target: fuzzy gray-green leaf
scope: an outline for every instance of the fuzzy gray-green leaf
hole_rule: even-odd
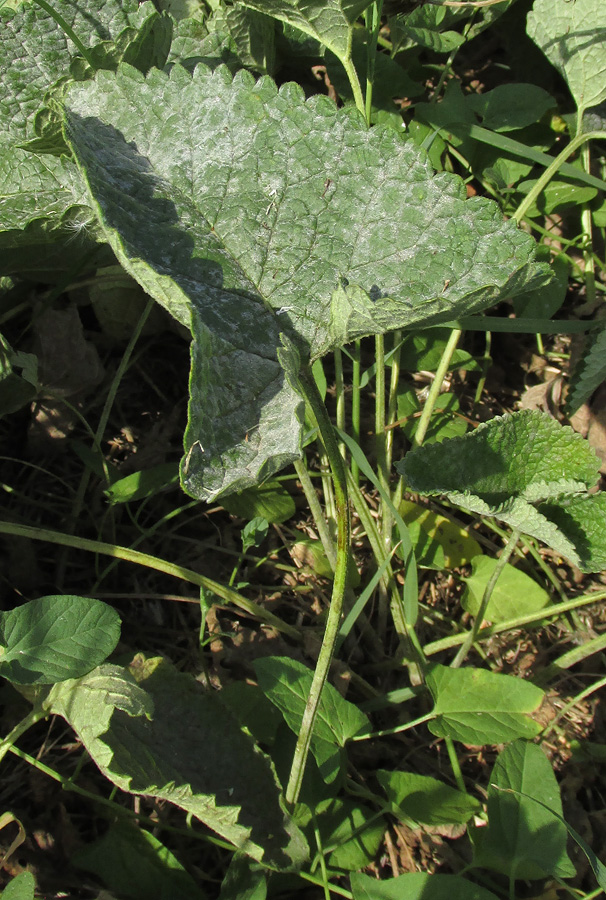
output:
[[[194,334],[190,413],[182,475],[186,490],[205,499],[250,486],[299,456],[301,408],[296,357],[314,358],[355,337],[426,321],[446,320],[484,308],[531,285],[542,272],[534,261],[534,242],[503,219],[495,203],[475,198],[467,202],[463,182],[449,175],[434,176],[424,153],[387,127],[368,130],[356,111],[339,110],[325,97],[305,99],[299,86],[288,84],[278,90],[272,80],[198,66],[192,76],[176,65],[169,75],[153,70],[146,79],[129,67],[98,74],[96,82],[72,87],[68,97],[67,133],[108,240],[124,268]]]

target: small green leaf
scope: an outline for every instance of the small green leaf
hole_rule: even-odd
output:
[[[552,875],[561,878],[574,877],[575,869],[566,852],[567,833],[565,826],[554,817],[563,815],[559,787],[550,764],[539,746],[525,741],[516,741],[501,752],[494,767],[491,784],[488,791],[488,826],[475,829],[474,835],[474,865],[492,869],[514,879],[537,880]],[[532,798],[541,799],[553,812],[534,802]]]
[[[300,865],[307,855],[305,840],[282,808],[279,785],[271,764],[240,726],[217,694],[203,691],[193,677],[178,672],[166,661],[158,659],[147,660],[138,654],[129,670],[112,667],[109,694],[105,666],[81,680],[53,687],[49,696],[49,709],[65,718],[79,736],[91,757],[106,777],[123,791],[164,799],[189,812],[244,852],[274,868],[290,868]],[[151,718],[141,713],[147,708],[154,711]],[[131,716],[124,708],[127,704],[136,714]]]
[[[279,481],[269,481],[262,484],[231,495],[222,500],[224,508],[231,514],[247,520],[260,517],[271,523],[279,524],[286,521],[294,515],[296,510],[294,499]]]
[[[352,36],[353,26],[359,15],[370,5],[371,0],[307,0],[303,3],[293,0],[243,0],[244,4],[262,13],[280,20],[298,29],[326,46],[341,58],[348,56]]]
[[[40,598],[8,612],[0,612],[0,644],[2,651],[0,658],[0,674],[17,684],[48,684],[82,676],[101,663],[114,649],[120,637],[120,619],[115,610],[99,600],[69,595],[58,595]]]
[[[478,800],[432,777],[409,772],[380,770],[375,774],[391,805],[392,811],[413,823],[437,826],[453,824],[464,824],[480,811],[481,806]]]
[[[0,896],[4,900],[34,900],[35,890],[35,879],[31,872],[25,871],[10,880]]]
[[[439,442],[445,439],[464,435],[467,429],[467,423],[464,417],[458,414],[460,407],[459,401],[455,394],[445,393],[439,395],[436,401],[424,440],[424,444]],[[408,440],[412,442],[417,430],[422,406],[414,389],[398,394],[397,403],[397,414],[402,428]]]
[[[160,464],[131,474],[115,481],[103,492],[111,504],[117,504],[138,501],[152,496],[171,485],[178,484],[179,478],[179,466],[177,462]]]
[[[331,798],[317,803],[311,821],[316,824],[319,832],[323,851],[326,855],[327,865],[332,869],[338,869],[350,872],[363,868],[371,863],[378,851],[384,837],[385,823],[382,817],[377,818],[369,807],[351,800]],[[310,844],[314,841],[313,830],[308,828]]]
[[[126,822],[119,822],[110,827],[103,837],[77,850],[70,858],[70,862],[78,868],[96,874],[112,892],[124,899],[141,900],[167,900],[204,900],[205,895],[171,852],[151,833]]]
[[[506,564],[493,590],[485,618],[489,622],[498,623],[536,612],[551,604],[550,595],[530,577],[510,564]],[[472,561],[472,575],[462,579],[466,585],[461,602],[464,609],[475,616],[479,611],[485,589],[498,563],[496,559],[484,555],[475,557]]]
[[[267,873],[260,864],[238,852],[233,855],[221,886],[219,900],[265,900],[267,893]]]
[[[460,876],[435,874],[417,873],[406,874],[395,878],[380,881],[362,873],[352,873],[351,884],[354,900],[426,900],[496,900],[496,895]]]
[[[324,688],[311,741],[311,749],[325,782],[331,783],[340,772],[343,760],[342,751],[348,739],[365,731],[370,731],[370,723],[367,717],[354,705],[343,698],[331,684],[327,683]],[[296,735],[299,731],[313,676],[311,670],[298,661],[281,656],[255,660],[254,667],[259,684],[265,694],[281,711],[287,724]]]
[[[518,678],[473,668],[455,669],[436,665],[431,667],[427,675],[427,683],[435,702],[433,712],[435,716],[428,724],[429,731],[440,737],[449,737],[467,744],[477,745],[502,743],[519,738],[534,738],[542,727],[529,716],[540,706],[544,695],[542,691],[531,683]]]
[[[415,555],[420,565],[441,569],[449,569],[458,568],[471,562],[474,557],[481,555],[482,551],[479,544],[465,528],[434,512],[427,507],[404,499],[400,505],[400,512],[410,532],[413,543]]]
[[[567,82],[578,109],[582,111],[599,104],[606,99],[606,4],[592,0],[536,0],[527,18],[527,30],[529,35],[563,76]]]
[[[553,97],[540,87],[534,84],[514,83],[501,85],[483,94],[470,94],[467,98],[467,103],[482,119],[483,127],[496,132],[505,132],[520,129],[539,121],[546,112],[556,107],[556,102]]]
[[[606,492],[597,493],[540,505],[538,510],[544,513],[558,528],[575,547],[579,557],[578,564],[583,572],[599,572],[606,569]]]

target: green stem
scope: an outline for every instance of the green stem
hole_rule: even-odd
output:
[[[606,131],[594,131],[578,134],[560,153],[545,170],[536,183],[514,213],[512,217],[519,225],[527,212],[545,187],[561,167],[564,162],[580,147],[584,144],[595,139],[602,139],[606,138]]]
[[[595,262],[593,251],[593,233],[592,212],[588,204],[584,204],[581,215],[584,249],[583,253],[584,261],[584,278],[586,293],[586,302],[593,306],[596,301]],[[582,149],[581,156],[583,167],[586,172],[590,173],[590,147],[586,144]]]
[[[445,739],[445,742],[449,759],[458,788],[461,792],[466,794],[467,791],[456,752],[454,741],[451,736],[447,735]]]
[[[314,726],[324,686],[326,682],[340,626],[348,567],[350,544],[350,521],[345,468],[332,424],[311,373],[303,372],[300,379],[304,394],[314,413],[332,470],[337,511],[337,555],[332,594],[324,635],[302,721],[296,745],[289,779],[284,798],[288,806],[293,807],[299,796]]]
[[[357,444],[360,444],[361,431],[360,416],[360,411],[361,391],[360,387],[361,369],[361,342],[359,339],[355,341],[352,353],[353,364],[352,377],[352,395],[351,418],[351,432],[353,437]],[[355,484],[359,486],[359,468],[356,461],[352,459],[351,466],[351,471]]]
[[[93,440],[93,447],[99,451],[119,386],[128,367],[134,349],[149,315],[156,301],[150,298],[139,318],[123,354],[109,389]],[[73,533],[84,504],[84,499],[91,475],[91,471],[87,466],[82,473],[74,501],[70,517],[65,529],[70,533]],[[58,584],[62,584],[67,560],[66,554],[62,553],[58,562],[56,578]]]
[[[345,396],[342,353],[340,349],[334,350],[335,376],[336,402],[336,422],[337,426],[341,431],[345,431]],[[341,454],[345,459],[345,445],[342,443],[339,444]]]
[[[365,116],[365,102],[357,72],[350,55],[347,56],[341,59],[350,83],[354,97],[354,99],[357,109]]]
[[[370,733],[360,735],[350,738],[350,742],[359,742],[399,734],[432,720],[437,716],[433,711],[410,722],[392,728]]]
[[[601,591],[575,598],[566,602],[556,604],[548,608],[480,629],[477,636],[479,640],[485,640],[495,635],[532,625],[547,623],[554,618],[559,618],[565,612],[596,603],[606,598],[606,591]],[[463,632],[442,638],[425,645],[423,649],[426,656],[432,656],[464,643],[472,632]]]
[[[37,528],[0,520],[0,533],[10,534],[101,554],[148,567],[207,589],[226,602],[231,604],[263,622],[273,625],[278,630],[300,643],[301,637],[299,631],[259,605],[227,587],[192,570],[153,556],[124,547],[41,528]]]
[[[474,621],[474,625],[451,664],[451,668],[457,668],[464,662],[470,649],[476,641],[497,581],[515,549],[521,534],[521,529],[514,528],[504,549],[498,559],[494,570],[485,588],[480,607]]]
[[[380,28],[383,0],[375,0],[371,7],[365,12],[366,26],[370,34],[367,49],[367,69],[366,84],[365,107],[365,115],[367,126],[370,127],[371,122],[373,83],[374,85],[376,54]]]
[[[336,552],[333,540],[317,494],[310,477],[304,460],[296,460],[294,465],[309,507],[325,553],[334,572],[336,564]]]
[[[458,329],[453,329],[443,353],[425,403],[423,409],[419,422],[412,441],[413,446],[421,446],[425,438],[431,417],[438,397],[441,391],[442,384],[450,365],[453,354],[456,348],[462,332]]]
[[[52,5],[43,0],[35,0],[35,2],[53,18],[75,45],[89,65],[94,70],[96,70],[96,66],[92,56],[85,46],[80,40],[74,31],[64,18],[57,12]]]
[[[16,740],[25,732],[39,721],[47,717],[49,712],[36,705],[9,733],[5,738],[0,741],[0,762],[8,752],[11,750]]]

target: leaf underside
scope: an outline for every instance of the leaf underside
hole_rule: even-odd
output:
[[[164,799],[191,813],[240,849],[271,866],[283,869],[301,864],[307,853],[303,837],[281,807],[279,785],[269,762],[216,695],[200,690],[194,679],[176,671],[165,661],[136,657],[131,667],[138,684],[134,682],[128,671],[116,666],[103,666],[83,679],[55,686],[50,696],[50,709],[65,718],[79,735],[91,757],[107,778],[125,791]]]
[[[116,73],[100,72],[95,81],[69,89],[66,132],[110,245],[127,271],[193,333],[191,395],[182,482],[187,491],[204,499],[246,488],[299,456],[302,406],[297,380],[298,354],[306,362],[356,337],[420,323],[446,320],[490,306],[505,293],[515,294],[544,276],[533,259],[533,241],[503,220],[496,204],[475,197],[468,201],[462,180],[446,174],[434,176],[424,153],[391,129],[367,129],[357,112],[337,109],[325,96],[305,100],[300,87],[288,83],[279,90],[267,76],[257,82],[248,74],[198,66],[193,75],[176,65],[168,75],[153,69],[146,79],[127,65]]]

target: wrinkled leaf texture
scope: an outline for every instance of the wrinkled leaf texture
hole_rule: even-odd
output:
[[[189,420],[181,481],[188,492],[204,499],[245,488],[272,474],[300,455],[302,404],[297,375],[300,364],[356,337],[420,323],[448,320],[490,306],[505,293],[513,295],[544,276],[533,259],[533,240],[503,220],[494,202],[467,198],[462,180],[447,174],[433,175],[425,153],[391,129],[368,129],[356,111],[339,110],[324,96],[306,100],[300,87],[288,83],[279,90],[268,76],[255,83],[251,74],[198,66],[192,76],[178,65],[168,74],[153,69],[147,77],[124,65],[117,73],[99,72],[95,81],[70,88],[65,130],[110,245],[126,270],[193,333]]]

